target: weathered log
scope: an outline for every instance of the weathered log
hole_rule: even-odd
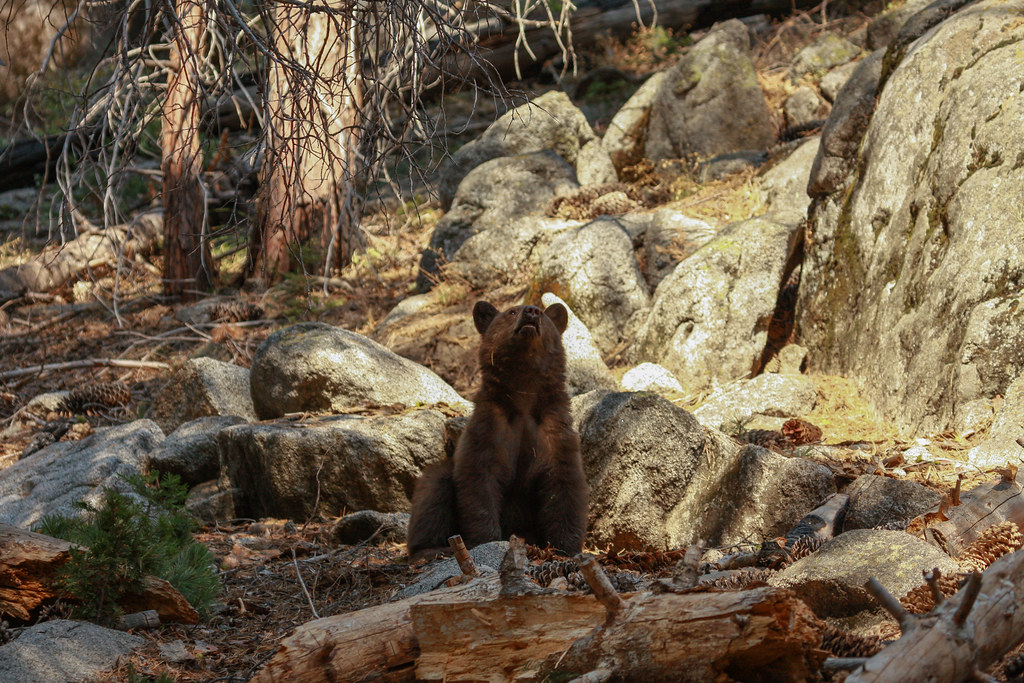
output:
[[[789,590],[763,587],[746,591],[717,593],[709,592],[642,594],[632,597],[616,618],[574,644],[555,670],[583,674],[600,670],[612,671],[616,680],[673,681],[756,680],[809,680],[816,676],[826,656],[819,648],[823,623]]]
[[[43,603],[63,596],[56,580],[60,569],[69,560],[71,544],[65,541],[0,523],[0,616],[8,616],[27,622]],[[165,580],[154,577],[146,577],[144,587],[140,593],[127,596],[120,606],[130,612],[154,609],[163,622],[198,623],[199,615],[183,596]]]
[[[411,607],[420,603],[461,601],[471,603],[496,597],[499,590],[498,577],[493,574],[487,577],[394,602],[349,613],[321,618],[302,625],[282,642],[274,656],[254,678],[252,683],[300,683],[310,681],[412,681],[415,676],[414,668],[420,649],[410,614]]]
[[[151,213],[139,216],[129,223],[102,230],[84,232],[69,243],[47,248],[35,258],[23,264],[0,269],[0,288],[16,291],[45,292],[62,285],[97,261],[115,263],[122,256],[130,256],[136,254],[147,254],[155,248],[162,234],[163,224],[162,214]]]
[[[954,683],[971,679],[997,662],[1004,654],[1024,640],[1024,610],[1020,609],[1024,596],[1024,552],[1018,551],[996,561],[977,579],[972,580],[954,596],[923,616],[907,616],[902,637],[870,659],[846,679],[847,683],[877,683],[927,680]]]
[[[708,26],[721,20],[758,14],[787,13],[799,8],[810,7],[819,3],[806,0],[741,0],[726,2],[711,0],[641,0],[637,4],[624,0],[610,7],[606,1],[599,6],[584,6],[574,12],[570,21],[573,47],[577,49],[589,47],[605,36],[624,38],[630,35],[640,20],[646,26],[655,21],[661,27],[684,30]],[[463,54],[452,58],[444,67],[445,72],[485,81],[496,76],[504,80],[516,78],[517,50],[519,70],[524,74],[533,71],[561,52],[561,45],[548,27],[529,28],[523,34],[529,50],[517,45],[518,28],[510,21],[501,29],[485,37],[475,59]]]
[[[961,495],[960,504],[950,507],[943,505],[942,510],[946,519],[941,519],[942,515],[929,513],[912,521],[907,531],[921,537],[956,558],[988,528],[1004,521],[1011,521],[1024,530],[1024,479],[1024,467],[1018,471],[1015,479],[1002,478],[980,485]]]

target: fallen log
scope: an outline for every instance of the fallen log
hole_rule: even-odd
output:
[[[714,680],[721,675],[746,680],[758,679],[761,668],[770,667],[780,681],[812,677],[826,656],[820,649],[822,623],[789,590],[766,587],[744,592],[718,593],[698,590],[682,593],[619,595],[605,585],[602,598],[539,588],[524,581],[523,568],[525,553],[513,541],[499,574],[394,603],[306,623],[288,637],[254,682],[404,680],[495,681],[536,679],[545,674],[557,675],[601,671],[626,680]],[[597,585],[605,576],[595,562],[582,561],[589,581]]]
[[[57,580],[61,567],[69,560],[71,544],[65,541],[0,523],[0,616],[8,616],[23,621],[29,621],[43,604],[64,596]],[[163,622],[198,623],[199,615],[183,596],[166,580],[147,576],[141,593],[128,595],[120,606],[130,612],[154,609]]]
[[[1024,474],[1023,467],[1015,473],[978,486],[961,495],[959,505],[942,504],[939,510],[921,516],[911,522],[907,530],[943,550],[955,559],[988,528],[1005,521],[1014,522],[1020,530],[1024,530]]]
[[[45,292],[60,286],[89,267],[90,262],[102,261],[117,263],[120,257],[138,254],[147,255],[153,251],[162,237],[163,229],[163,216],[157,212],[139,216],[130,222],[104,230],[86,231],[66,244],[49,246],[39,255],[25,263],[0,269],[0,288],[20,292]]]
[[[914,615],[906,613],[894,598],[882,596],[881,602],[901,624],[903,635],[846,678],[847,683],[895,683],[905,681],[942,681],[953,683],[974,679],[987,680],[979,674],[999,661],[1003,655],[1024,640],[1024,610],[1019,608],[1024,600],[1024,552],[1019,551],[998,559],[981,575],[975,574],[954,597],[938,605],[927,615]]]
[[[746,0],[727,2],[711,0],[640,0],[636,3],[626,0],[609,7],[607,1],[598,6],[582,6],[573,13],[569,22],[572,46],[577,49],[590,47],[605,36],[624,38],[629,36],[639,23],[649,26],[655,23],[664,28],[684,30],[709,26],[717,21],[760,14],[782,14],[819,4],[806,0]],[[461,75],[471,79],[485,82],[496,75],[503,80],[517,79],[516,65],[522,73],[532,72],[562,52],[562,44],[549,27],[532,27],[522,32],[523,42],[518,42],[520,31],[511,18],[505,18],[503,27],[486,36],[481,42],[478,53],[473,55],[461,54],[449,59],[443,68],[444,73]]]

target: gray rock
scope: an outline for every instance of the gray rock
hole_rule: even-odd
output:
[[[227,427],[246,422],[243,418],[236,416],[222,416],[201,418],[183,424],[173,432],[158,446],[152,452],[149,459],[150,467],[157,472],[178,475],[185,484],[192,486],[217,477],[219,472],[219,452],[216,436],[219,431]]]
[[[15,640],[0,647],[0,680],[39,683],[62,683],[90,680],[101,673],[116,668],[119,659],[147,643],[144,638],[86,622],[57,619],[30,626]]]
[[[289,413],[338,411],[367,404],[388,405],[399,403],[407,406],[442,403],[467,411],[472,406],[432,371],[400,356],[362,335],[321,323],[300,323],[275,332],[263,342],[254,355],[251,370],[254,406],[261,419],[277,418]]]
[[[675,266],[713,238],[716,232],[714,228],[702,220],[690,217],[676,210],[668,208],[661,208],[652,213],[652,218],[644,236],[645,263],[644,274],[649,287],[653,291],[663,279],[669,275]]]
[[[618,390],[618,383],[605,363],[589,331],[565,302],[552,293],[544,293],[541,299],[545,308],[560,303],[567,309],[569,321],[567,327],[561,336],[566,353],[566,381],[569,395],[574,396],[598,389]]]
[[[416,582],[402,589],[397,595],[396,599],[402,599],[428,592],[437,588],[449,579],[462,574],[458,564],[454,558],[436,561],[430,572],[420,577]],[[479,545],[469,550],[470,555],[481,574],[493,573],[497,570],[508,549],[508,541],[496,541]]]
[[[859,62],[853,74],[836,95],[833,108],[823,128],[820,147],[814,162],[806,193],[813,198],[823,196],[842,186],[856,165],[856,156],[874,110],[884,51],[878,50]]]
[[[618,174],[609,154],[602,145],[601,140],[593,139],[583,145],[578,154],[576,165],[576,172],[578,180],[581,186],[596,184],[615,183],[619,181]]]
[[[652,363],[643,363],[625,372],[621,382],[623,390],[632,392],[649,391],[661,394],[666,393],[682,393],[682,388],[680,384],[670,371],[659,365]]]
[[[877,15],[870,23],[867,28],[866,42],[868,49],[873,50],[887,47],[896,36],[905,22],[933,2],[931,0],[910,0],[896,8]]]
[[[654,100],[661,88],[663,82],[668,75],[667,70],[651,75],[612,118],[601,144],[608,154],[615,168],[619,171],[636,164],[643,158],[649,113]]]
[[[238,516],[235,510],[235,499],[242,499],[243,492],[236,488],[221,488],[219,480],[215,479],[198,484],[190,490],[185,503],[186,508],[191,514],[202,522],[211,524],[216,522],[234,519]]]
[[[750,379],[739,380],[716,392],[701,406],[694,411],[694,416],[705,426],[718,429],[726,429],[738,423],[742,424],[755,415],[765,415],[775,417],[794,417],[809,414],[816,404],[816,391],[812,379],[801,375],[766,374]]]
[[[473,169],[459,185],[450,209],[434,228],[429,245],[421,257],[417,285],[420,291],[426,291],[433,287],[441,275],[442,267],[471,236],[488,229],[500,226],[523,216],[542,216],[549,201],[556,196],[578,187],[575,172],[565,160],[549,150],[491,159]]]
[[[610,352],[628,332],[628,322],[633,314],[649,306],[650,300],[643,277],[635,260],[632,241],[627,233],[615,219],[601,218],[578,228],[567,230],[553,240],[541,259],[538,277],[541,282],[557,285],[576,313],[590,331],[599,349],[605,353]]]
[[[104,487],[127,493],[132,489],[124,482],[123,477],[145,471],[149,453],[163,441],[164,435],[152,420],[137,420],[129,423],[101,429],[80,441],[55,443],[0,471],[0,522],[23,528],[29,528],[38,523],[42,516],[52,514],[75,516],[81,511],[74,504],[83,501],[96,505],[102,500]]]
[[[783,106],[787,124],[791,126],[802,126],[813,122],[827,115],[829,107],[821,98],[813,87],[801,86],[788,96]]]
[[[186,422],[202,417],[235,415],[249,421],[257,420],[250,391],[250,372],[241,366],[202,357],[187,360],[164,387],[154,401],[150,417],[166,432],[171,432]]]
[[[880,95],[866,134],[851,154],[857,172],[833,189],[829,186],[811,213],[797,309],[797,325],[816,371],[858,377],[867,399],[904,435],[941,432],[952,424],[960,405],[1005,393],[1012,379],[1024,373],[1024,308],[1020,304],[1024,270],[1019,189],[1024,183],[1024,130],[1021,126],[1023,74],[1018,53],[1024,43],[1024,25],[1016,20],[1024,2],[1001,3],[984,0],[953,14],[921,36],[896,64]]]
[[[791,215],[786,217],[772,216],[752,219],[730,225],[695,253],[680,263],[657,287],[650,315],[639,330],[630,353],[632,362],[649,361],[659,363],[673,372],[687,393],[706,389],[716,382],[725,382],[746,376],[760,359],[767,340],[767,322],[773,314],[785,267],[802,232],[799,226],[799,216]]]
[[[582,113],[563,91],[550,91],[537,98],[506,113],[488,127],[480,137],[459,149],[441,168],[438,175],[437,185],[442,208],[446,211],[452,207],[462,180],[476,167],[497,157],[523,155],[550,149],[575,168],[580,149],[589,142],[598,138]]]
[[[384,540],[399,543],[405,543],[409,519],[409,513],[384,513],[373,510],[362,510],[345,516],[338,520],[330,530],[330,536],[334,542],[347,545],[354,545],[375,537],[380,540]]]
[[[218,433],[224,471],[230,486],[241,489],[244,499],[235,501],[238,514],[256,517],[272,516],[304,520],[315,514],[335,515],[344,510],[375,509],[384,512],[407,512],[415,482],[424,467],[445,455],[445,421],[442,414],[433,410],[417,410],[406,414],[379,417],[335,416],[293,424],[278,423],[234,426]]]
[[[799,51],[793,58],[788,76],[791,80],[797,81],[806,76],[814,78],[819,78],[834,67],[847,63],[860,54],[860,48],[843,37],[827,32],[813,43]]]
[[[820,617],[844,619],[876,607],[877,603],[862,586],[873,576],[893,595],[899,598],[923,583],[922,572],[938,567],[945,577],[958,572],[958,565],[942,551],[905,532],[861,529],[847,532],[827,542],[815,553],[796,562],[769,579],[770,585],[792,589]]]
[[[825,468],[799,459],[788,459],[758,448],[741,449],[723,434],[704,428],[688,413],[652,393],[611,393],[593,392],[574,399],[573,410],[580,432],[585,469],[591,490],[589,531],[594,542],[622,548],[652,548],[681,547],[702,538],[712,545],[735,543],[745,538],[767,538],[787,530],[834,489],[831,475]]]
[[[790,211],[806,215],[811,199],[807,192],[810,173],[820,146],[820,136],[813,136],[802,143],[787,157],[767,170],[761,177],[761,188],[767,202],[772,211]]]
[[[971,464],[983,469],[1005,466],[1008,463],[1019,465],[1024,458],[1024,450],[1016,441],[1024,436],[1024,374],[1011,382],[1006,389],[1003,400],[994,415],[988,439],[972,449],[968,453],[968,460]]]
[[[940,494],[915,482],[874,475],[861,475],[849,487],[846,492],[851,498],[847,508],[844,529],[872,528],[892,523],[904,523],[936,507],[942,498]]]
[[[452,256],[449,266],[449,271],[468,281],[473,287],[485,290],[494,289],[509,281],[513,274],[533,271],[552,240],[565,231],[580,226],[581,222],[537,216],[530,216],[503,223],[477,233],[467,239]]]
[[[853,61],[837,67],[829,71],[822,79],[819,87],[824,98],[829,102],[833,103],[836,101],[839,92],[846,83],[854,74],[859,66],[860,61]]]
[[[717,24],[671,69],[662,83],[651,107],[645,143],[645,156],[653,160],[682,157],[692,155],[703,158],[744,150],[764,150],[774,142],[774,132],[768,108],[757,80],[750,54],[750,41],[747,28],[736,19]]]

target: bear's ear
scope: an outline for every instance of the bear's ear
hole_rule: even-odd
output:
[[[479,333],[483,336],[493,319],[500,313],[491,303],[484,301],[478,301],[475,305],[473,311],[473,315],[475,326]]]
[[[560,334],[565,332],[568,322],[568,314],[566,309],[560,302],[546,308],[544,314],[553,321]]]

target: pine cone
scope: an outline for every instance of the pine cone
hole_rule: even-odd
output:
[[[864,637],[830,626],[826,626],[822,636],[821,649],[828,651],[837,657],[844,657],[857,658],[874,656],[884,648],[885,644],[882,640],[876,637]]]
[[[231,323],[262,319],[264,315],[264,311],[260,306],[244,301],[233,301],[216,304],[210,310],[210,320]]]
[[[822,430],[811,423],[797,418],[789,420],[783,424],[780,431],[782,435],[786,437],[796,446],[819,442],[822,438]]]
[[[81,386],[71,390],[58,407],[58,412],[80,415],[94,414],[97,410],[126,407],[131,403],[131,392],[128,386],[121,382],[105,382]]]
[[[625,192],[619,191],[615,191],[600,196],[593,200],[590,206],[590,217],[593,218],[602,215],[619,215],[633,211],[639,207],[638,203],[629,198]]]
[[[983,571],[996,560],[1005,555],[1015,551],[1024,545],[1024,538],[1016,524],[1010,521],[1005,521],[998,524],[988,527],[979,536],[960,556],[959,563],[963,572]]]
[[[924,584],[912,590],[899,601],[910,613],[923,614],[930,612],[935,606],[934,598],[928,585]],[[943,596],[948,598],[955,594],[959,588],[959,579],[955,576],[941,576],[938,581],[938,587]]]

